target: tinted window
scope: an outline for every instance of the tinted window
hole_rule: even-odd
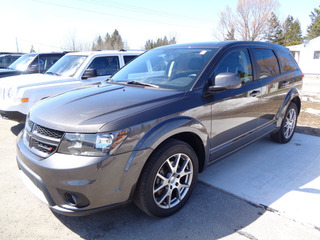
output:
[[[235,73],[239,74],[241,79],[243,83],[249,82],[253,80],[252,69],[252,67],[248,51],[247,49],[237,49],[239,50],[234,50],[226,54],[222,59],[215,71],[215,76],[219,74],[220,73]]]
[[[286,72],[294,70],[298,68],[298,67],[293,57],[294,56],[291,56],[290,52],[280,51],[276,51],[279,59],[282,70],[282,72]]]
[[[260,79],[272,76],[280,73],[278,62],[276,57],[273,51],[269,49],[254,49],[254,51],[256,58],[259,70],[259,73]]]
[[[107,57],[99,57],[95,58],[88,68],[93,69],[95,69],[97,72],[97,76],[100,76],[111,75],[119,69],[119,60],[117,56],[109,56]]]
[[[129,63],[131,61],[137,57],[138,56],[132,55],[134,56],[123,56],[125,64]]]
[[[5,56],[0,56],[0,68],[5,68],[7,67],[16,60],[20,57],[21,57],[21,55],[17,56],[7,55],[3,55]]]

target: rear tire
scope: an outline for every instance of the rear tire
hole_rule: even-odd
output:
[[[198,159],[192,147],[187,143],[174,139],[170,139],[156,150],[149,158],[144,168],[137,186],[134,198],[134,201],[137,206],[148,215],[156,217],[166,217],[173,214],[182,208],[190,196],[196,183],[198,171]]]
[[[275,132],[270,134],[271,138],[275,141],[281,143],[288,143],[292,138],[294,134],[297,123],[297,119],[298,113],[297,107],[295,103],[291,102],[287,110],[284,118],[282,122],[281,126],[279,130]]]

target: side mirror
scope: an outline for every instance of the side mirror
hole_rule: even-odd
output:
[[[214,85],[209,87],[209,91],[212,92],[216,90],[221,90],[236,89],[241,87],[242,86],[241,79],[239,75],[240,74],[232,73],[219,73],[215,78],[215,83]]]
[[[82,79],[86,79],[94,77],[97,77],[97,73],[96,69],[86,69],[82,77]]]

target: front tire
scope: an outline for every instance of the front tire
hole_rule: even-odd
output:
[[[137,206],[148,215],[156,217],[166,217],[173,214],[183,207],[190,196],[196,183],[198,171],[198,158],[191,146],[184,142],[175,139],[171,139],[159,147],[150,157],[144,168],[137,187],[134,198],[134,201]]]
[[[281,143],[288,143],[292,138],[294,134],[297,123],[297,119],[298,113],[297,107],[295,103],[291,102],[287,110],[284,118],[281,125],[280,129],[274,133],[271,134],[271,138],[275,141]]]

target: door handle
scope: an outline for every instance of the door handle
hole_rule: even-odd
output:
[[[255,97],[259,95],[260,95],[261,92],[257,90],[254,90],[254,91],[250,93],[251,98],[252,97]]]
[[[287,81],[285,81],[280,84],[281,88],[290,87],[291,86],[291,82]]]

